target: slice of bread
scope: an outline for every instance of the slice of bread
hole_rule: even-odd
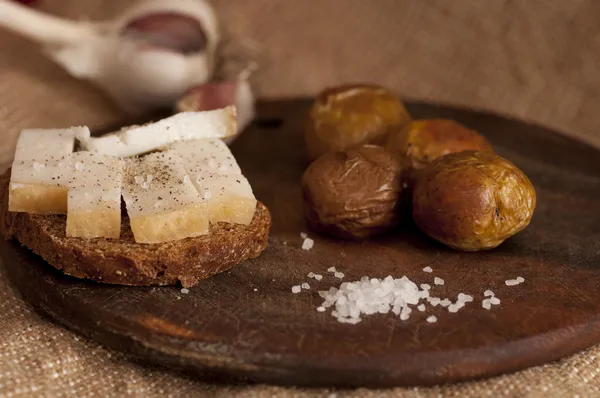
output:
[[[219,223],[210,226],[209,234],[204,236],[157,244],[139,244],[134,242],[128,218],[123,216],[120,239],[107,239],[101,238],[89,239],[66,237],[66,215],[37,215],[25,213],[8,212],[8,188],[10,177],[10,169],[0,177],[0,229],[5,239],[15,239],[41,257],[51,265],[67,274],[80,278],[85,278],[104,283],[141,286],[177,284],[179,282],[185,287],[193,286],[201,280],[228,269],[244,260],[258,257],[267,246],[271,220],[268,209],[259,201],[252,221],[248,226],[243,225]]]

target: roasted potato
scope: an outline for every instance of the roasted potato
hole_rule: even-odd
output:
[[[420,172],[413,191],[412,211],[415,222],[424,233],[454,249],[465,251],[475,251],[495,248],[508,238],[522,230],[530,223],[536,204],[536,194],[533,185],[523,172],[510,162],[490,152],[465,151],[448,155],[438,158]]]
[[[314,160],[324,153],[341,151],[369,143],[382,144],[390,132],[399,129],[409,121],[410,117],[403,104],[396,96],[383,88],[372,85],[345,85],[325,90],[317,96],[311,108],[305,132],[305,138],[307,150],[310,159]]]
[[[493,152],[493,148],[482,135],[474,130],[470,129],[455,121],[446,119],[426,119],[412,121],[402,129],[393,132],[388,138],[385,147],[398,158],[409,182],[415,182],[417,172],[434,160],[447,154],[471,150]]]
[[[384,232],[395,226],[398,221],[398,208],[401,195],[400,168],[394,158],[380,146],[367,145],[344,152],[326,153],[310,165],[303,175],[302,184],[306,218],[313,229],[337,237],[349,239],[364,239]]]

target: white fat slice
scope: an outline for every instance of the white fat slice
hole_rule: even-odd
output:
[[[257,203],[248,180],[242,174],[220,174],[204,171],[192,175],[193,182],[201,196],[207,203],[209,220],[211,223],[222,222],[247,225],[251,223],[255,212]]]
[[[186,172],[181,158],[171,151],[149,154],[141,159],[134,159],[128,160],[125,169],[123,185],[123,195],[135,240],[139,243],[158,243],[203,235],[208,233],[208,220],[206,203],[200,196]]]
[[[87,150],[113,156],[126,157],[148,153],[167,146],[179,141],[208,138],[224,138],[235,134],[237,126],[235,107],[230,106],[218,110],[195,112],[183,112],[157,122],[141,126],[132,126],[102,137],[85,139],[81,141],[82,147]]]
[[[22,212],[40,214],[67,214],[67,198],[68,190],[67,185],[68,177],[64,172],[64,162],[60,161],[48,161],[14,160],[11,171],[11,180],[9,186],[9,211],[14,212]]]
[[[66,232],[66,236],[88,238],[119,238],[121,227],[121,195],[123,175],[123,159],[85,151],[70,154],[65,160],[65,167],[68,171],[68,206]]]
[[[73,152],[75,140],[76,137],[82,138],[91,136],[88,127],[72,127],[65,129],[26,129],[21,131],[17,143],[14,159],[16,161],[36,161],[41,162],[54,161],[58,161],[64,156]]]
[[[89,136],[89,129],[85,127],[75,127],[66,129],[28,129],[21,132],[18,140],[11,172],[11,181],[9,187],[9,211],[43,214],[67,214],[67,175],[65,174],[63,157],[72,153],[74,145],[75,138]]]
[[[84,140],[80,140],[80,147],[84,150],[115,157],[129,157],[130,148],[122,141],[120,134],[125,128],[118,132],[110,133],[96,138],[92,137]]]
[[[219,139],[202,139],[183,142],[179,142],[169,146],[169,149],[174,151],[183,159],[186,169],[190,175],[194,175],[204,171],[220,174],[241,174],[241,170],[226,143]]]

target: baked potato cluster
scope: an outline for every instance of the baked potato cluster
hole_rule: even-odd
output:
[[[313,229],[337,237],[347,239],[364,239],[393,230],[401,221],[408,208],[416,224],[428,236],[454,249],[468,251],[492,249],[530,224],[536,204],[535,189],[526,175],[513,164],[494,153],[492,146],[481,134],[453,120],[441,119],[413,120],[400,100],[384,88],[372,85],[347,85],[324,90],[312,105],[305,134],[307,152],[313,161],[303,175],[302,184],[306,218]]]

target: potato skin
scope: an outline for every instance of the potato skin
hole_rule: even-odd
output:
[[[415,222],[424,233],[454,249],[465,251],[475,251],[495,248],[508,238],[522,230],[530,223],[536,204],[536,194],[533,185],[523,172],[510,162],[490,152],[465,151],[460,153],[450,154],[437,159],[420,172],[413,191],[412,211]]]
[[[316,230],[339,238],[356,240],[365,239],[384,232],[394,227],[398,222],[398,208],[401,195],[400,169],[394,158],[380,146],[366,145],[343,152],[327,153],[312,163],[303,175],[302,182],[305,215],[311,227]]]
[[[410,174],[408,179],[414,182],[417,172],[436,159],[447,154],[471,150],[476,151],[486,151],[493,152],[493,148],[487,140],[475,130],[470,129],[455,121],[446,119],[426,119],[409,122],[405,127],[390,134],[384,146],[392,153],[396,155],[401,163],[403,170]]]
[[[312,161],[324,153],[341,151],[365,144],[381,144],[391,132],[399,129],[410,121],[410,117],[403,104],[396,96],[383,88],[375,85],[355,84],[340,86],[326,89],[317,96],[311,108],[305,132],[305,139],[308,156]]]

